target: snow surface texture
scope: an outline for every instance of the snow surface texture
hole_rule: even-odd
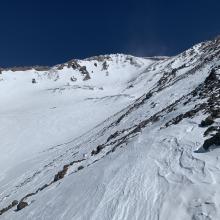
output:
[[[93,220],[148,220],[169,219],[183,220],[187,219],[198,220],[220,219],[220,170],[218,140],[220,116],[219,105],[220,44],[219,39],[199,44],[177,56],[169,58],[139,58],[121,54],[94,57],[84,60],[73,60],[67,63],[55,66],[48,70],[2,70],[0,77],[0,169],[0,219],[14,219]],[[27,206],[19,210],[16,205],[9,205],[15,200],[26,203]]]

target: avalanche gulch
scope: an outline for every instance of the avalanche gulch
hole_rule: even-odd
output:
[[[157,220],[184,219],[201,220],[220,219],[220,147],[220,111],[219,107],[220,73],[220,37],[211,41],[203,42],[174,57],[155,57],[143,58],[120,54],[97,56],[82,60],[74,60],[51,67],[20,67],[0,69],[0,169],[0,219],[14,219],[93,220]]]

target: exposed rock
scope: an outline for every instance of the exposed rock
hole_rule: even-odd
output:
[[[220,110],[212,109],[211,110],[211,116],[214,118],[219,118],[220,116]]]
[[[208,116],[206,119],[201,122],[200,127],[206,127],[211,125],[215,122],[214,121],[212,116]]]
[[[55,175],[54,180],[48,184],[44,184],[42,187],[38,188],[35,192],[31,193],[28,194],[23,197],[19,202],[16,200],[14,200],[11,204],[4,208],[0,210],[0,215],[4,214],[7,211],[17,205],[17,211],[19,211],[29,205],[28,204],[28,203],[23,200],[27,199],[27,198],[37,194],[38,192],[43,190],[58,180],[63,178],[65,175],[69,167],[70,166],[76,163],[78,163],[83,161],[86,159],[80,159],[82,160],[77,160],[63,166],[63,170],[59,172]],[[83,169],[85,167],[83,166],[79,166],[78,169],[78,171]]]
[[[38,189],[38,191],[42,191],[43,190],[50,185],[48,184],[44,184],[43,186]]]
[[[220,132],[217,133],[212,137],[208,139],[206,139],[203,145],[203,148],[206,150],[208,150],[211,146],[216,145],[216,146],[220,146]]]
[[[76,60],[74,60],[68,65],[71,65],[74,70],[77,69],[79,69],[81,67]]]
[[[135,86],[131,84],[131,86],[130,84],[127,88],[129,89],[134,87]]]
[[[4,208],[0,210],[0,215],[4,214],[4,213],[12,208],[18,204],[18,201],[16,200],[14,200],[11,204]]]
[[[81,66],[79,69],[79,71],[83,74],[87,74],[87,71],[86,66]]]
[[[13,207],[11,203],[10,205],[5,208],[1,209],[0,211],[0,215],[1,215]]]
[[[117,130],[115,133],[110,135],[107,140],[108,143],[111,139],[112,139],[116,138],[119,134],[119,132]]]
[[[19,204],[17,206],[17,211],[19,211],[26,207],[27,205],[28,207],[28,203],[23,201],[19,202]]]
[[[72,161],[69,165],[71,166],[76,163],[79,163],[85,160],[86,159],[82,159],[80,160]]]
[[[83,166],[79,166],[78,169],[78,171],[83,169],[85,167]]]
[[[34,66],[33,68],[37,71],[49,71],[51,68],[52,67],[46,66]]]
[[[209,82],[210,81],[214,81],[218,79],[216,75],[215,69],[212,69],[208,77],[206,78],[205,83]]]
[[[62,70],[63,69],[65,65],[63,64],[61,64],[57,66],[57,70]]]
[[[91,78],[89,74],[88,74],[84,77],[83,81],[85,81],[91,79]]]
[[[63,178],[64,178],[65,174],[66,175],[69,165],[64,165],[63,170],[58,172],[55,176],[54,178],[54,182],[55,182]]]
[[[137,67],[141,67],[140,63],[139,65],[138,63],[134,57],[126,56],[126,62],[128,60],[129,61],[131,65],[133,65]]]
[[[74,82],[77,80],[76,78],[72,76],[70,79],[73,83]]]
[[[32,81],[33,85],[34,84],[36,83],[36,79],[33,78]]]
[[[106,60],[112,60],[111,56],[109,55],[101,55],[97,56],[94,56],[86,59],[84,60],[90,61],[95,60],[99,62],[104,62]]]
[[[87,72],[86,66],[81,66],[79,69],[80,72],[84,75],[85,75],[85,76],[83,80],[84,81],[91,79],[91,78],[88,71]]]
[[[91,154],[92,156],[98,154],[104,147],[104,145],[100,145],[98,146],[97,147],[97,148],[91,152]]]
[[[216,132],[220,130],[220,127],[218,126],[210,126],[210,128],[209,126],[205,132],[204,131],[204,136],[206,136],[213,132]]]
[[[183,114],[181,114],[171,120],[165,124],[165,127],[167,127],[174,124],[174,125],[179,123],[181,121],[186,118],[191,118],[195,116],[196,114],[197,113],[202,110],[206,108],[206,104],[202,103],[204,104],[199,105],[194,107],[194,109],[192,109],[189,111]]]
[[[18,202],[19,201],[15,200],[12,202],[12,206],[14,206],[18,204]]]
[[[21,200],[22,201],[23,201],[29,197],[34,196],[32,195],[36,195],[37,192],[33,192],[31,193],[30,193],[24,196]]]
[[[109,65],[108,65],[106,61],[104,61],[102,65],[102,70],[107,70]]]

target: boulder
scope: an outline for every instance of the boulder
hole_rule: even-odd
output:
[[[79,166],[78,169],[78,171],[83,169],[85,167],[83,166]]]
[[[14,200],[11,205],[14,206],[18,204],[18,201],[16,200]]]
[[[33,78],[32,81],[33,85],[34,84],[36,83],[36,79]]]
[[[20,201],[18,205],[17,206],[17,211],[19,211],[26,207],[27,205],[28,207],[28,203],[23,201]]]

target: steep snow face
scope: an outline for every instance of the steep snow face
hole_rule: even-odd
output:
[[[52,68],[48,71],[37,71],[33,69],[25,71],[3,71],[0,77],[0,121],[1,143],[1,150],[2,156],[0,162],[1,169],[10,169],[10,164],[16,164],[30,156],[51,146],[66,142],[85,133],[104,120],[124,107],[135,99],[140,94],[123,91],[126,87],[129,80],[135,78],[142,70],[150,65],[153,61],[125,55],[119,54],[118,55],[102,56],[88,60],[76,61],[72,61],[67,64],[59,65]],[[86,74],[90,75],[90,79],[84,80]],[[87,73],[82,73],[81,68],[85,69]]]
[[[21,72],[2,72],[0,84],[0,93],[3,100],[0,112],[0,128],[3,142],[1,146],[0,165],[4,171],[0,174],[0,219],[92,219],[96,220],[143,219],[153,220],[158,219],[200,219],[220,219],[219,181],[220,183],[219,163],[220,151],[218,147],[220,134],[219,124],[220,52],[220,44],[219,39],[199,44],[179,55],[171,58],[144,59],[123,55],[115,55],[95,57],[81,61],[75,60],[53,67],[50,71],[38,72],[32,70]],[[15,202],[11,206],[12,200],[18,200],[20,206],[16,207]],[[25,207],[16,211],[21,206],[21,201]],[[37,83],[32,84],[32,77]]]
[[[126,90],[129,81],[136,77],[146,68],[155,61],[148,59],[138,58],[121,54],[116,55],[101,56],[83,60],[74,60],[67,63],[55,66],[48,70],[40,71],[28,68],[27,70],[18,68],[11,70],[3,70],[0,76],[0,140],[0,148],[1,150],[0,163],[1,172],[0,177],[0,209],[13,198],[17,197],[16,193],[20,184],[25,185],[30,180],[25,180],[33,171],[39,169],[46,157],[37,156],[46,150],[69,142],[89,131],[103,121],[119,111],[141,95],[141,91],[133,92]],[[84,80],[88,74],[89,78]]]

